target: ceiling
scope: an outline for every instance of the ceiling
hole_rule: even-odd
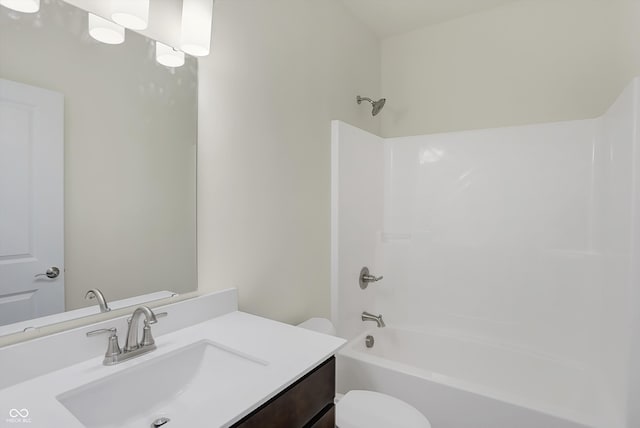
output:
[[[381,38],[410,31],[419,28],[443,22],[483,10],[490,9],[503,4],[515,1],[516,0],[342,0],[347,7],[352,11],[354,15],[372,30]]]

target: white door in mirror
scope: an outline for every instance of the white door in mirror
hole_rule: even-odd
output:
[[[64,98],[62,94],[16,82],[0,79],[0,326],[11,323],[64,311],[64,226],[63,222],[64,196],[63,188],[64,142]]]

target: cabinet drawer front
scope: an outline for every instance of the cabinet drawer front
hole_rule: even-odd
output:
[[[310,422],[329,405],[333,403],[335,392],[335,358],[332,357],[274,398],[233,426],[235,428],[302,428]],[[320,428],[325,425],[316,425]]]
[[[331,404],[331,407],[316,421],[309,426],[309,428],[335,428],[335,406]]]

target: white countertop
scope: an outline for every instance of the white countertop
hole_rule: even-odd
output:
[[[241,353],[247,354],[267,362],[262,376],[254,378],[251,392],[236,397],[228,396],[222,408],[211,402],[211,412],[207,414],[206,427],[228,427],[256,409],[335,353],[346,341],[340,338],[321,334],[237,311],[157,337],[156,339],[157,350],[114,366],[102,366],[102,355],[82,362],[17,384],[0,391],[0,426],[25,426],[24,422],[12,422],[9,417],[9,409],[28,409],[30,422],[27,426],[34,427],[71,428],[84,426],[55,398],[61,394],[196,342],[206,340]],[[91,338],[103,342],[106,350],[107,336]],[[194,421],[192,426],[201,426],[205,421]],[[120,344],[124,341],[124,333],[120,331]],[[11,370],[7,366],[1,370]],[[168,323],[171,319],[162,319]]]

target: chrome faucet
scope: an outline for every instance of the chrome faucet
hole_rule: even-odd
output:
[[[383,320],[381,315],[376,316],[365,311],[361,315],[362,322],[363,321],[375,321],[377,324],[377,328],[381,328],[386,326]]]
[[[157,318],[154,312],[148,306],[141,306],[136,308],[131,317],[127,320],[128,326],[127,337],[124,351],[127,352],[133,351],[145,346],[154,346],[155,343],[151,334],[151,325],[157,323]],[[138,328],[139,320],[143,314],[145,317],[142,342],[138,342]]]
[[[89,337],[104,333],[110,333],[108,347],[103,360],[103,365],[114,365],[135,357],[152,351],[156,349],[155,342],[151,333],[151,325],[157,323],[157,319],[167,315],[166,312],[155,314],[148,306],[139,306],[133,313],[132,317],[127,320],[128,324],[127,339],[123,350],[120,349],[116,328],[94,330],[85,334]],[[139,320],[143,314],[145,317],[142,340],[138,342],[138,329]]]
[[[85,299],[89,300],[90,299],[97,299],[100,309],[101,313],[109,312],[111,310],[108,305],[105,297],[103,293],[99,289],[95,288],[88,291],[85,295]]]

